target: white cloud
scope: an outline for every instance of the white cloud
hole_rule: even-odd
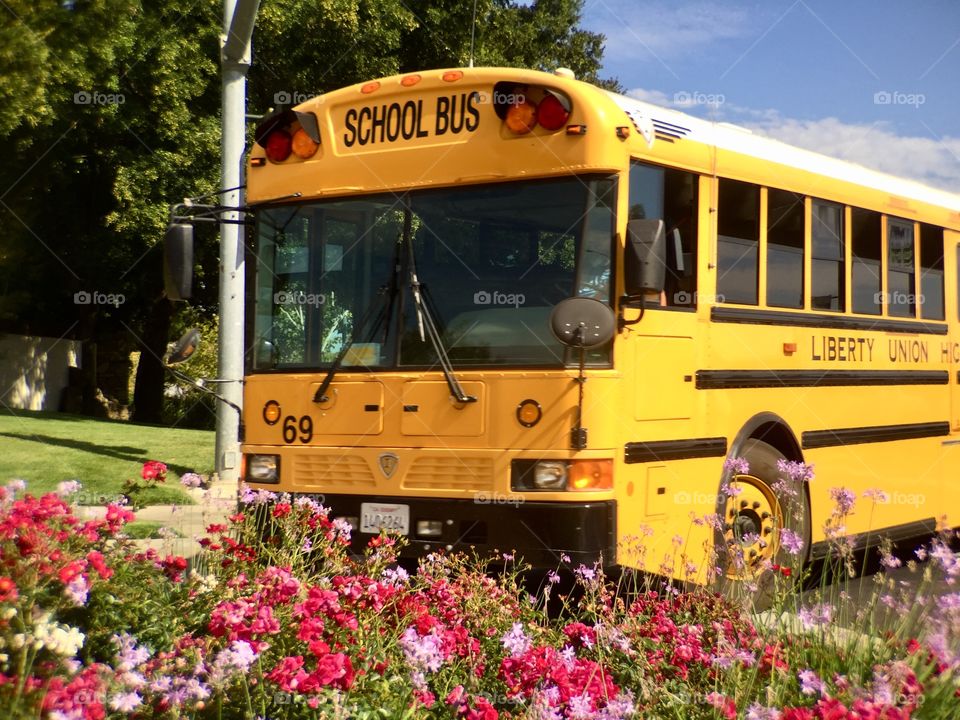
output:
[[[652,104],[673,108],[712,120],[735,123],[756,132],[792,145],[901,177],[915,180],[935,188],[960,194],[960,137],[949,136],[937,137],[931,130],[925,135],[899,135],[888,122],[850,123],[831,117],[812,120],[802,120],[784,117],[778,110],[743,107],[728,102],[712,106],[702,103],[693,107],[683,100],[694,91],[669,95],[660,91],[637,88],[629,91],[628,95]]]
[[[960,137],[907,136],[897,135],[886,123],[862,124],[844,123],[834,117],[815,120],[781,119],[775,122],[745,123],[751,129],[784,142],[852,162],[897,176],[913,179],[936,188],[953,192],[960,192]]]
[[[646,57],[651,53],[659,58],[668,59],[691,54],[719,41],[743,37],[749,34],[757,18],[745,8],[717,2],[703,1],[678,6],[670,3],[636,3],[629,0],[592,0],[585,5],[584,13],[590,15],[590,27],[607,35],[605,56],[624,58]]]

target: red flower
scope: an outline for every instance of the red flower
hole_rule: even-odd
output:
[[[792,574],[792,570],[790,567],[782,566],[774,563],[771,567],[772,570],[781,573],[785,577],[790,577]]]
[[[808,708],[784,708],[781,715],[781,720],[814,720],[814,713]]]
[[[485,697],[474,697],[474,706],[467,711],[466,720],[498,720],[499,716],[497,711]]]
[[[10,602],[15,601],[18,597],[18,589],[16,583],[10,578],[6,576],[2,576],[0,579],[0,602]]]
[[[150,460],[144,463],[141,472],[142,478],[146,480],[155,480],[158,482],[164,482],[167,474],[167,466],[162,462]]]
[[[290,503],[281,502],[275,504],[272,511],[272,516],[278,519],[290,514],[292,509]]]
[[[87,554],[86,559],[93,567],[97,572],[101,578],[105,580],[110,578],[113,574],[113,570],[107,566],[101,553],[97,551],[92,551]]]
[[[186,559],[180,556],[175,556],[169,555],[159,563],[159,564],[165,575],[174,582],[180,582],[183,573],[187,567],[187,563]]]

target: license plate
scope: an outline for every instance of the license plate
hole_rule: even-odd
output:
[[[361,503],[360,529],[361,533],[379,534],[382,530],[399,533],[403,535],[409,535],[409,505],[371,503]]]

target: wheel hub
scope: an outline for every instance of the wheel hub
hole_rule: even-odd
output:
[[[777,551],[776,530],[783,526],[783,517],[781,508],[772,489],[761,479],[751,475],[737,475],[729,482],[730,490],[736,493],[728,495],[725,505],[724,534],[728,552],[735,557],[728,565],[727,576],[732,579],[754,578],[773,561]]]

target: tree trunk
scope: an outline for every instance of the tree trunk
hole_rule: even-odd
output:
[[[163,397],[165,372],[162,360],[166,350],[173,309],[172,303],[165,297],[161,297],[153,303],[146,321],[139,348],[141,353],[137,370],[134,393],[134,410],[133,419],[138,422],[155,423],[162,423]]]

